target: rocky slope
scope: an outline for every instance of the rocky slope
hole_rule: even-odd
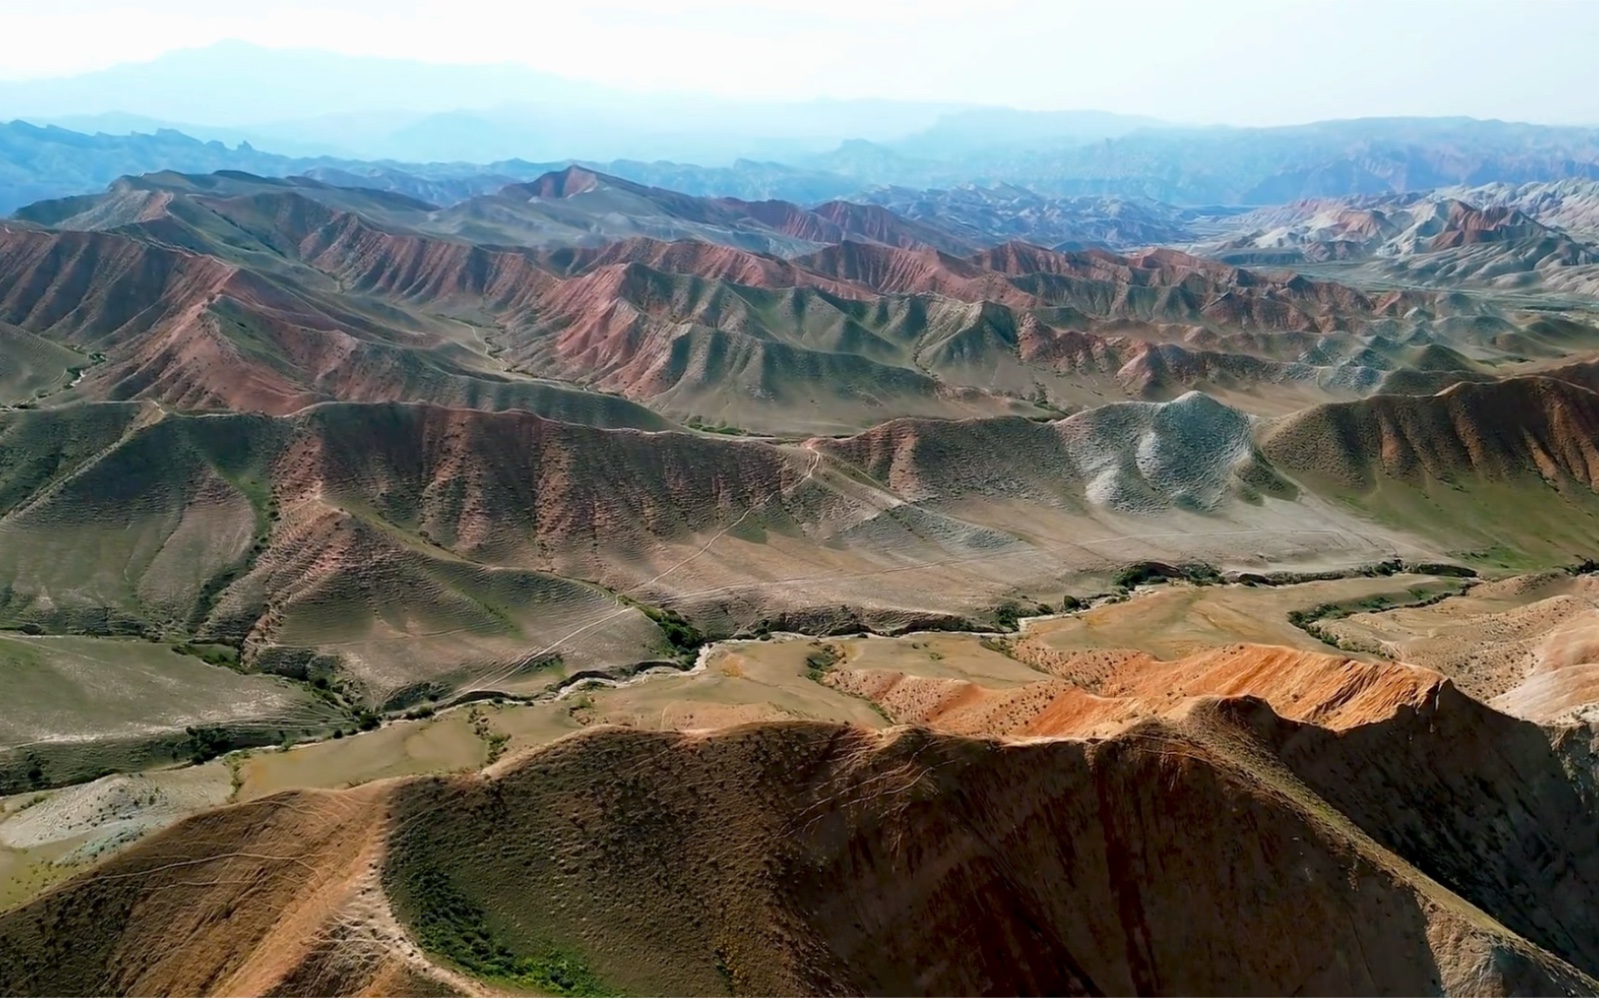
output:
[[[966,616],[986,611],[1007,588],[1095,570],[1133,556],[1209,560],[1243,533],[1256,551],[1310,554],[1305,538],[1351,562],[1385,557],[1394,541],[1363,538],[1326,511],[1294,502],[1294,489],[1259,461],[1248,417],[1197,394],[1169,404],[1124,404],[1050,424],[1019,420],[890,424],[853,439],[787,445],[704,434],[610,430],[546,420],[521,411],[489,412],[418,405],[327,404],[278,418],[240,414],[178,416],[144,404],[98,404],[0,415],[1,620],[12,627],[189,638],[239,647],[247,666],[304,676],[333,671],[378,704],[494,683],[542,688],[566,670],[616,668],[670,654],[655,623],[620,598],[679,607],[727,631],[847,605],[886,625],[927,611]]]
[[[861,196],[906,218],[929,221],[981,245],[1017,240],[1061,251],[1097,248],[1119,250],[1186,243],[1194,240],[1181,211],[1160,203],[1116,198],[1050,198],[1016,185],[981,186],[969,185],[954,188],[921,190],[892,186],[866,191]]]
[[[1595,428],[1599,423],[1599,396],[1589,389],[1558,377],[1533,376],[1485,384],[1459,384],[1433,396],[1379,396],[1359,402],[1318,407],[1285,420],[1267,434],[1262,449],[1282,469],[1327,477],[1351,488],[1370,488],[1379,478],[1490,481],[1537,477],[1559,488],[1572,484],[1591,491],[1599,484],[1599,454],[1594,451]]]
[[[1599,254],[1583,237],[1573,237],[1558,222],[1584,223],[1582,195],[1573,190],[1570,210],[1562,213],[1563,195],[1529,190],[1524,199],[1516,195],[1517,188],[1451,189],[1430,192],[1304,201],[1236,216],[1224,221],[1229,235],[1195,245],[1195,251],[1244,265],[1289,266],[1365,261],[1364,265],[1349,272],[1349,279],[1442,287],[1470,285],[1585,293],[1597,285]]]
[[[1599,864],[1583,818],[1592,807],[1543,732],[1477,705],[1433,673],[1237,647],[1166,667],[1168,675],[1108,729],[1062,707],[1085,698],[1132,706],[1137,696],[1105,677],[1096,695],[1065,681],[1043,681],[1029,711],[968,726],[946,710],[931,716],[933,727],[868,731],[814,722],[763,724],[689,734],[596,729],[474,775],[388,782],[340,792],[291,793],[205,814],[174,827],[0,920],[0,943],[19,959],[0,965],[0,988],[9,993],[272,992],[279,994],[477,993],[484,988],[668,993],[1157,994],[1225,991],[1414,992],[1454,994],[1584,994],[1599,989],[1588,906]],[[906,678],[890,686],[840,670],[834,676],[904,713]],[[1324,932],[1284,935],[1310,913]],[[1036,729],[1048,738],[1000,739],[989,733]]]

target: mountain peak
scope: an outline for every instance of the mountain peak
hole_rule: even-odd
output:
[[[613,178],[574,164],[563,169],[544,174],[530,182],[512,187],[532,197],[562,199],[593,191],[605,186],[612,186]]]

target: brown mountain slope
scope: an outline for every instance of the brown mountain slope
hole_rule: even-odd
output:
[[[879,733],[814,722],[764,724],[691,735],[600,728],[475,775],[411,780],[319,794],[289,794],[209,813],[172,828],[0,920],[0,945],[21,959],[0,964],[0,992],[59,994],[238,990],[295,994],[480,987],[445,963],[512,989],[684,993],[1107,994],[1281,993],[1586,994],[1599,989],[1588,899],[1599,871],[1578,788],[1537,728],[1503,719],[1424,671],[1374,666],[1364,678],[1327,676],[1329,659],[1231,649],[1173,671],[1195,689],[1247,690],[1276,678],[1275,700],[1298,678],[1298,715],[1323,724],[1289,721],[1252,695],[1168,700],[1086,740],[1078,722],[1055,725],[1053,738],[1013,741],[898,728]]]
[[[1599,958],[1586,929],[1587,905],[1566,879],[1599,878],[1599,849],[1569,837],[1567,823],[1588,808],[1538,727],[1500,714],[1469,698],[1437,673],[1401,665],[1377,665],[1293,650],[1234,645],[1162,664],[1145,655],[1063,654],[1023,643],[1016,654],[1068,679],[994,692],[966,683],[840,669],[827,680],[877,700],[899,721],[924,721],[946,731],[1044,736],[1088,734],[1104,737],[1151,715],[1180,715],[1190,709],[1185,699],[1210,695],[1263,697],[1279,715],[1307,723],[1303,729],[1255,714],[1241,702],[1223,702],[1223,711],[1251,729],[1292,772],[1379,842],[1523,934],[1590,969]],[[1511,796],[1494,808],[1500,832],[1472,832],[1474,820],[1455,806],[1474,784],[1503,786]],[[1415,813],[1413,801],[1434,800],[1442,807],[1428,817]],[[1516,888],[1523,876],[1538,882],[1528,897]],[[1358,763],[1380,743],[1396,747]],[[1567,858],[1554,866],[1540,859],[1552,852]]]
[[[1594,489],[1599,480],[1599,457],[1593,446],[1599,424],[1599,395],[1564,378],[1531,376],[1454,386],[1432,396],[1376,396],[1356,402],[1313,407],[1265,428],[1259,448],[1271,465],[1305,487],[1394,527],[1420,528],[1453,551],[1487,558],[1504,567],[1568,564],[1590,555],[1599,525],[1599,506]],[[1574,367],[1568,377],[1581,380],[1583,369]]]
[[[989,420],[942,424],[906,420],[887,423],[863,434],[824,445],[828,451],[858,466],[908,498],[956,500],[962,497],[1021,498],[1043,503],[1078,500],[1129,512],[1149,513],[1171,509],[1214,510],[1252,490],[1248,483],[1269,484],[1272,475],[1254,463],[1250,418],[1203,395],[1193,392],[1166,404],[1124,403],[1106,406],[1048,424],[1017,420]]]
[[[0,991],[14,996],[35,983],[59,994],[296,994],[459,995],[397,950],[386,952],[381,927],[364,922],[363,902],[372,895],[370,865],[381,858],[386,793],[374,787],[334,794],[296,791],[273,800],[202,815],[183,824],[180,835],[166,835],[140,846],[134,854],[93,874],[85,881],[90,893],[63,908],[64,895],[46,903],[48,921],[17,926],[4,945]],[[119,933],[103,932],[110,924],[120,924]]]
[[[870,622],[882,627],[984,615],[1021,586],[1048,594],[1077,573],[1109,574],[1118,563],[1148,559],[1229,563],[1246,544],[1250,564],[1267,557],[1351,565],[1424,549],[1401,533],[1362,534],[1345,519],[1301,501],[1256,458],[1250,418],[1197,394],[1170,403],[1109,406],[1056,423],[899,421],[854,439],[786,444],[705,434],[608,430],[541,419],[531,414],[392,404],[322,404],[288,417],[171,414],[148,404],[96,404],[0,415],[0,624],[222,643],[238,648],[247,666],[298,675],[338,673],[365,699],[382,705],[474,687],[538,690],[577,669],[615,670],[681,654],[631,601],[672,606],[721,634],[776,621]]]
[[[1559,377],[1520,377],[1492,383],[1456,385],[1430,397],[1379,396],[1357,402],[1322,406],[1283,421],[1266,434],[1261,446],[1274,463],[1285,470],[1312,474],[1355,489],[1369,489],[1381,476],[1408,481],[1466,479],[1498,481],[1538,477],[1558,487],[1572,483],[1591,490],[1599,487],[1599,454],[1593,442],[1599,435],[1599,395]]]

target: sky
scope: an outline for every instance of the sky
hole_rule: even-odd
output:
[[[631,90],[687,92],[760,100],[869,97],[1004,105],[1032,109],[1099,109],[1185,122],[1266,125],[1369,115],[1465,115],[1557,123],[1599,124],[1599,0],[1189,0],[1185,2],[1022,0],[544,0],[518,3],[481,0],[222,0],[0,0],[0,79],[64,77],[228,39],[447,63],[517,62],[540,70]]]

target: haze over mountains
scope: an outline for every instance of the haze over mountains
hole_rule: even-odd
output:
[[[1099,994],[1256,993],[1599,994],[1599,587],[1599,131],[1468,119],[1367,119],[1278,128],[1200,128],[1120,115],[872,101],[784,106],[624,96],[514,67],[436,67],[226,44],[60,83],[0,83],[0,156],[0,806],[0,994]],[[328,83],[364,72],[391,107]]]
[[[974,143],[1006,143],[1041,138],[1052,144],[1112,137],[1156,122],[1152,119],[1095,112],[1035,114],[974,109],[958,104],[884,101],[742,102],[680,94],[643,94],[569,80],[514,65],[456,66],[347,55],[310,49],[282,50],[226,41],[206,48],[176,51],[148,63],[124,65],[70,79],[0,82],[0,115],[87,131],[123,132],[175,128],[199,138],[349,158],[485,162],[512,158],[677,159],[715,164],[738,158],[771,159],[825,153],[848,139],[902,142],[907,155],[940,157],[964,154]],[[212,80],[213,87],[195,88],[194,79]]]
[[[359,174],[393,171],[458,184],[434,191],[442,201],[488,190],[480,175],[498,182],[525,181],[575,160],[626,178],[692,193],[813,202],[891,185],[911,189],[1018,185],[1043,196],[1141,198],[1181,205],[1271,205],[1304,198],[1391,193],[1447,186],[1599,178],[1599,130],[1467,119],[1368,119],[1265,128],[1206,127],[1096,111],[1040,111],[885,101],[739,102],[668,95],[642,97],[511,66],[454,67],[303,50],[278,50],[230,42],[62,80],[0,82],[0,120],[13,119],[0,138],[0,211],[44,197],[90,192],[124,175],[166,168],[190,172],[229,168],[280,176],[319,168]]]

